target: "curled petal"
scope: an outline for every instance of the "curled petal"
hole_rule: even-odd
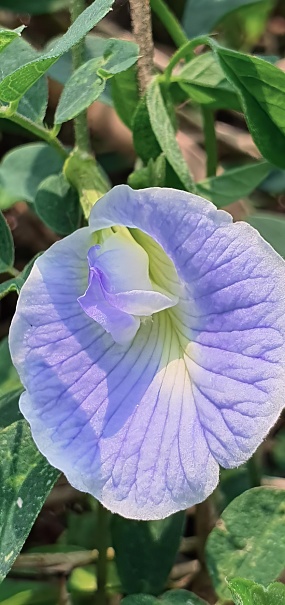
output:
[[[218,480],[218,463],[227,466],[238,465],[249,457],[277,418],[283,405],[285,351],[284,262],[252,228],[243,223],[232,224],[231,217],[200,198],[179,191],[154,189],[135,192],[121,185],[98,201],[92,211],[89,229],[82,229],[52,246],[36,263],[20,295],[10,334],[10,345],[13,358],[26,390],[21,399],[21,409],[31,426],[33,436],[39,448],[54,466],[60,468],[75,487],[91,493],[113,511],[137,519],[158,519],[205,499],[214,489]],[[149,256],[149,275],[162,291],[179,298],[178,304],[144,319],[131,344],[119,345],[105,329],[82,309],[77,300],[88,288],[88,251],[93,244],[91,231],[116,225],[129,226],[133,237]]]

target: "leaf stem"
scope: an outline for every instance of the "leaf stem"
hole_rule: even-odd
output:
[[[74,120],[75,142],[77,147],[82,151],[88,153],[90,152],[90,141],[87,116],[87,110],[83,110]],[[85,56],[85,38],[72,48],[72,59],[73,71],[77,70],[84,62]],[[71,21],[73,24],[85,8],[85,0],[71,0],[70,11]]]
[[[141,55],[138,61],[138,77],[141,94],[144,94],[151,78],[153,71],[153,59],[154,47],[152,33],[151,13],[150,6],[150,0],[129,0],[131,15],[133,33],[137,43],[139,46]]]
[[[150,5],[154,13],[157,15],[175,44],[178,48],[188,42],[188,38],[186,34],[182,28],[177,18],[169,8],[164,0],[150,0]]]
[[[209,37],[204,35],[205,36],[200,36],[193,39],[189,41],[182,46],[175,52],[170,61],[164,72],[165,80],[169,80],[172,72],[174,68],[179,62],[182,59],[189,55],[194,57],[194,49],[198,46],[204,44],[209,44]]]
[[[54,135],[52,131],[45,127],[35,123],[31,120],[17,113],[11,113],[9,106],[0,106],[0,118],[10,119],[9,120],[17,124],[30,132],[39,138],[45,141],[49,144],[64,158],[68,158],[68,153],[64,147],[58,139]]]
[[[97,543],[99,554],[98,553],[97,572],[97,581],[96,604],[99,605],[106,605],[107,600],[106,597],[107,569],[107,565],[108,559],[107,555],[108,543],[108,531],[110,512],[98,501],[98,522]]]
[[[204,140],[207,159],[207,177],[216,176],[218,160],[217,153],[217,144],[215,128],[215,124],[214,113],[212,109],[202,105],[201,108],[203,118],[203,122]]]
[[[19,271],[14,267],[10,267],[6,270],[7,272],[7,273],[13,277],[18,277],[16,276],[20,275],[20,271]]]

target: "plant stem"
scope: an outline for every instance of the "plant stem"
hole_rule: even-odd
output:
[[[11,114],[9,106],[0,106],[0,118],[6,118],[22,127],[30,132],[39,138],[47,142],[64,158],[68,158],[68,153],[58,139],[54,135],[52,131],[40,125],[33,122],[29,119],[17,113]]]
[[[107,565],[108,557],[107,559],[108,537],[108,530],[110,513],[99,501],[98,504],[98,531],[97,535],[98,537],[97,544],[99,553],[98,557],[97,568],[97,584],[96,601],[97,605],[106,605],[106,592],[107,570]]]
[[[88,153],[90,152],[90,142],[88,125],[87,114],[87,110],[83,110],[74,120],[75,142],[77,147],[82,151]],[[85,56],[85,41],[84,39],[72,48],[72,59],[73,71],[77,70],[84,62]],[[71,4],[70,9],[71,21],[73,24],[85,8],[85,0],[70,0]]]
[[[186,34],[182,28],[178,20],[166,4],[164,0],[150,0],[150,5],[155,14],[157,15],[175,44],[178,48],[188,42],[188,38]]]
[[[215,126],[214,113],[212,109],[202,105],[201,107],[203,118],[204,141],[207,158],[207,177],[216,176],[218,159],[217,156],[217,142],[216,137]]]
[[[129,0],[131,15],[133,33],[137,43],[139,46],[141,55],[138,61],[138,77],[141,94],[145,93],[148,84],[151,78],[153,70],[153,59],[154,47],[152,33],[151,13],[150,6],[150,0]]]

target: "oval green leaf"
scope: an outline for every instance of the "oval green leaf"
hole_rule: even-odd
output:
[[[266,585],[275,580],[284,568],[285,536],[285,504],[284,491],[267,488],[254,488],[244,493],[230,503],[223,513],[219,522],[209,536],[206,547],[206,557],[208,570],[211,576],[215,590],[221,599],[229,599],[230,595],[226,580],[230,580],[238,575],[255,582],[262,583]]]
[[[153,594],[159,594],[163,589],[174,561],[180,541],[185,517],[184,510],[160,521],[135,521],[123,518],[116,515],[112,517],[111,529],[112,533],[112,540],[116,553],[116,558],[118,571],[124,593],[131,594],[142,592]]]
[[[37,190],[41,182],[51,174],[60,172],[63,166],[63,160],[55,150],[45,143],[33,143],[24,145],[15,148],[6,155],[0,165],[0,188],[6,195],[6,199],[9,205],[14,202],[23,200],[32,203],[34,202]]]
[[[224,48],[216,46],[215,49],[222,68],[229,80],[239,93],[241,98],[247,124],[254,141],[262,154],[269,162],[281,168],[285,168],[285,106],[284,102],[285,94],[285,73],[270,63],[262,59]]]
[[[51,175],[44,180],[40,185],[36,194],[35,203],[35,209],[39,217],[44,221],[47,226],[57,233],[63,235],[67,235],[73,232],[80,226],[81,212],[77,191],[69,184],[63,174]]]
[[[248,164],[232,169],[227,170],[221,175],[209,178],[196,184],[197,193],[203,197],[213,202],[218,208],[222,208],[235,201],[249,195],[266,177],[269,173],[271,168],[267,161]]]

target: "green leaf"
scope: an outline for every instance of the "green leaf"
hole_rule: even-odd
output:
[[[132,121],[133,140],[135,151],[139,158],[141,158],[146,165],[150,159],[156,159],[161,153],[161,148],[158,142],[151,125],[149,113],[146,101],[146,97],[142,97],[134,113]]]
[[[266,588],[249,580],[241,578],[236,578],[228,582],[228,583],[235,605],[284,605],[285,599],[285,585],[277,582],[271,584]]]
[[[114,515],[111,522],[112,540],[116,553],[117,568],[124,592],[128,594],[140,592],[159,594],[164,587],[175,558],[181,538],[185,515],[183,511],[160,521],[135,521]]]
[[[187,191],[194,191],[194,184],[188,166],[182,154],[179,146],[176,140],[174,129],[163,99],[158,81],[154,80],[148,88],[146,96],[147,106],[151,127],[158,142],[160,147],[173,170],[177,175]]]
[[[190,98],[200,104],[205,104],[214,109],[226,108],[240,111],[241,107],[238,95],[225,76],[217,58],[213,52],[207,52],[196,57],[186,64],[182,69],[178,75],[174,77],[174,81],[179,83],[180,87],[188,94]]]
[[[23,580],[6,578],[0,586],[0,599],[1,605],[55,605],[58,601],[59,592],[58,587],[50,582],[38,582],[34,580]]]
[[[275,580],[284,568],[285,536],[285,525],[284,521],[285,509],[284,491],[270,488],[254,488],[244,493],[233,501],[224,511],[216,527],[209,536],[206,547],[206,554],[207,566],[216,592],[221,599],[229,599],[229,591],[226,580],[231,580],[238,574],[246,579],[267,584]]]
[[[119,74],[115,75],[112,79],[112,98],[117,113],[125,125],[130,129],[132,129],[133,118],[139,103],[140,98],[137,77],[137,70],[135,65],[127,70]]]
[[[190,38],[203,34],[209,33],[224,16],[244,6],[255,4],[263,0],[187,0],[183,18],[183,26],[187,34]]]
[[[280,215],[276,215],[269,213],[258,213],[251,216],[247,217],[247,222],[257,229],[264,239],[271,244],[271,245],[281,256],[285,258],[285,219],[281,218],[280,219]]]
[[[0,212],[0,273],[4,273],[9,268],[13,267],[14,261],[14,247],[13,238],[9,227],[1,211]]]
[[[141,168],[134,171],[128,178],[128,185],[134,189],[138,189],[150,187],[161,187],[165,186],[166,174],[166,163],[164,154],[160,154],[156,160],[150,159],[146,167]]]
[[[51,467],[38,451],[32,440],[28,425],[23,419],[13,423],[0,431],[0,462],[1,484],[0,511],[0,582],[4,579],[20,551],[30,531],[33,524],[43,505],[46,498],[59,475],[59,471]]]
[[[13,41],[20,36],[25,26],[23,26],[13,30],[12,30],[0,28],[0,53]]]
[[[67,83],[60,98],[55,115],[55,124],[61,124],[70,120],[89,107],[101,94],[105,88],[106,82],[102,77],[98,76],[98,70],[103,63],[102,59],[92,59],[85,63],[77,70],[76,70]]]
[[[8,338],[3,338],[0,343],[0,357],[1,361],[0,370],[0,396],[1,396],[8,392],[21,387],[21,383],[17,372],[12,362],[9,349],[8,342]]]
[[[19,409],[19,398],[23,390],[23,386],[19,386],[13,388],[5,393],[4,394],[0,388],[0,446],[1,449],[1,431],[16,422],[22,420],[22,416]],[[0,539],[0,546],[1,544],[1,537]],[[1,501],[0,506],[1,508]]]
[[[264,181],[260,187],[260,189],[269,193],[274,194],[283,193],[285,190],[285,170],[272,169],[269,175]]]
[[[190,591],[181,589],[182,590],[172,590],[168,591],[162,595],[161,600],[163,604],[174,605],[207,605],[205,601]]]
[[[144,594],[138,594],[132,595],[125,597],[122,601],[122,605],[167,605],[207,605],[205,601],[193,593],[187,590],[170,590],[165,593],[158,599],[153,596]]]
[[[150,595],[144,594],[137,594],[129,596],[125,597],[121,602],[121,605],[158,605],[159,601],[154,597]]]
[[[17,113],[35,122],[42,123],[45,116],[48,99],[48,90],[46,78],[42,78],[36,82],[31,89],[26,92],[21,99],[17,108]],[[12,44],[5,48],[1,57],[1,73],[0,82],[12,72],[40,56],[38,52],[25,40],[21,37],[14,40]]]
[[[59,154],[46,143],[32,143],[17,147],[7,154],[0,165],[0,188],[6,195],[6,199],[10,206],[15,201],[23,200],[32,203],[34,202],[37,190],[41,182],[50,175],[60,172],[63,166],[63,160]]]
[[[258,58],[220,47],[216,46],[215,49],[222,68],[229,80],[240,94],[248,127],[255,143],[264,157],[273,164],[281,168],[285,168],[285,107],[284,103],[285,87],[285,73],[270,63]]]
[[[262,161],[227,170],[220,176],[208,178],[196,184],[197,193],[203,197],[210,200],[219,208],[226,206],[231,203],[250,194],[264,179],[269,173],[271,169],[270,165],[266,161]]]
[[[0,300],[8,294],[13,291],[15,291],[19,294],[20,291],[31,271],[33,265],[35,261],[39,254],[31,260],[17,276],[11,279],[0,284]]]
[[[81,211],[78,195],[76,190],[72,188],[62,173],[61,174],[48,176],[40,185],[37,191],[35,201],[35,209],[38,215],[47,225],[50,228],[57,233],[63,235],[68,235],[80,227]]]
[[[70,78],[67,82],[59,102],[55,116],[55,123],[60,124],[73,118],[89,106],[102,95],[106,85],[106,79],[127,69],[137,61],[139,53],[139,48],[135,43],[120,40],[95,38],[94,36],[87,36],[88,45],[86,49],[88,55],[94,55],[91,59],[87,60]],[[54,71],[59,69],[59,76],[62,80],[61,74],[63,65],[65,66],[64,73],[64,79],[67,73],[72,71],[71,67],[71,58],[68,54],[61,58],[62,65],[55,64]],[[52,69],[50,71],[52,77],[54,77]]]
[[[64,8],[68,6],[70,0],[24,0],[24,5],[22,0],[0,0],[0,7],[18,13],[23,13],[23,12],[31,14],[42,14],[54,12]]]
[[[40,79],[57,60],[61,55],[68,51],[82,39],[110,10],[114,0],[96,0],[86,9],[85,9],[67,31],[54,46],[50,51],[41,55],[36,59],[17,69],[5,77],[0,84],[0,99],[6,102],[18,101],[36,81]]]

